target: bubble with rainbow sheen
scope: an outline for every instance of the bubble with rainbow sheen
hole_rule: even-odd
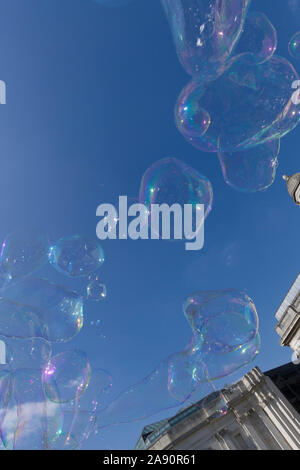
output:
[[[151,204],[167,204],[170,206],[177,203],[183,207],[186,203],[194,207],[198,204],[204,204],[205,218],[212,209],[213,195],[213,191],[212,186],[207,177],[202,175],[197,171],[180,160],[176,158],[165,158],[156,162],[144,172],[141,182],[139,196],[140,203],[145,204],[150,210]]]
[[[300,60],[300,31],[299,31],[293,35],[289,42],[288,49],[291,56],[292,57],[295,59]]]
[[[260,352],[261,344],[260,334],[258,332],[251,340],[235,349],[225,353],[223,352],[219,352],[213,347],[210,351],[208,347],[204,352],[203,350],[202,358],[209,376],[211,380],[216,380],[232,374],[241,368],[252,362]]]
[[[177,54],[181,64],[190,75],[194,76],[198,76],[204,81],[213,80],[223,73],[232,54],[235,46],[241,35],[250,1],[248,0],[161,0],[170,25]]]
[[[244,151],[230,152],[223,152],[218,154],[225,182],[234,189],[246,193],[253,193],[267,190],[275,182],[276,172],[278,165],[278,157],[280,149],[280,140],[274,140]]]
[[[87,299],[95,301],[99,301],[105,299],[107,295],[107,289],[105,285],[102,281],[99,276],[94,276],[89,279],[89,282],[86,289],[87,296]]]
[[[175,114],[175,122],[178,129],[182,134],[188,140],[195,137],[203,136],[207,131],[210,125],[211,121],[210,115],[205,109],[200,106],[200,101],[202,94],[202,90],[198,88],[197,92],[201,95],[197,99],[195,95],[189,96],[185,99],[184,95],[180,97],[185,101],[182,105],[177,104],[177,111]]]
[[[52,350],[51,343],[41,338],[11,338],[0,336],[0,343],[2,340],[5,345],[5,355],[6,363],[2,365],[0,363],[0,369],[4,370],[5,368],[9,368],[10,370],[29,369],[41,369],[47,362],[51,356]],[[0,348],[1,350],[1,343]]]
[[[264,63],[249,65],[242,56],[237,58],[228,71],[216,80],[205,84],[197,79],[192,79],[184,88],[180,94],[175,106],[175,114],[176,122],[180,121],[182,116],[190,109],[203,109],[210,115],[210,124],[205,133],[185,134],[185,128],[177,127],[190,144],[203,151],[210,152],[235,152],[249,149],[256,146],[285,136],[297,126],[300,120],[300,109],[291,99],[294,92],[292,85],[299,77],[292,64],[284,58],[274,55]]]
[[[77,350],[73,350],[69,351],[66,351],[55,356],[53,356],[43,370],[42,378],[45,394],[49,400],[55,403],[64,403],[76,400],[86,391],[89,383],[91,371],[90,365],[86,355],[83,351]]]
[[[2,276],[6,275],[14,279],[22,278],[36,271],[44,265],[47,261],[47,255],[49,248],[49,240],[47,234],[41,234],[25,230],[9,234],[4,241],[2,246],[0,258],[0,265]]]
[[[104,251],[98,240],[78,235],[66,237],[60,239],[49,249],[49,261],[56,270],[65,275],[72,278],[88,276],[100,268],[104,262],[105,258]]]
[[[243,33],[235,50],[235,55],[243,55],[243,60],[248,62],[250,64],[262,64],[271,58],[275,52],[277,47],[277,31],[266,15],[261,12],[254,11],[247,14]],[[233,61],[236,59],[233,56]]]
[[[19,369],[10,373],[10,379],[11,387],[8,395],[4,393],[0,398],[3,415],[0,414],[1,438],[6,449],[17,450],[41,450],[47,448],[47,444],[54,436],[60,432],[61,426],[61,415],[59,406],[50,402],[45,398],[41,382],[42,373],[41,369],[27,369]],[[1,387],[1,375],[0,378],[0,396],[3,391]],[[4,402],[6,399],[6,407],[3,409]]]
[[[201,352],[222,354],[231,352],[246,344],[254,338],[258,331],[258,316],[254,302],[245,292],[234,289],[226,289],[217,291],[198,291],[188,297],[184,303],[184,313],[194,332],[201,337]]]
[[[42,278],[26,278],[11,286],[5,290],[5,298],[0,299],[0,308],[3,312],[0,322],[0,332],[3,336],[29,338],[39,337],[52,342],[61,343],[69,341],[79,333],[83,325],[84,316],[83,309],[83,298],[76,292]]]

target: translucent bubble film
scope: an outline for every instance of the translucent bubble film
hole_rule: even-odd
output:
[[[1,185],[0,197],[0,450],[168,450],[267,448],[272,440],[279,449],[300,449],[299,433],[291,431],[299,417],[299,383],[293,382],[291,372],[299,374],[300,349],[299,338],[300,286],[298,249],[300,190],[299,148],[300,96],[300,0],[47,0],[3,1],[0,22]],[[287,370],[282,379],[277,369],[287,362]],[[260,429],[257,423],[264,419],[269,423]]]

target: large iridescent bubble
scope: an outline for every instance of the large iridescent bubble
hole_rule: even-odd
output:
[[[80,295],[61,286],[44,279],[27,278],[9,287],[5,291],[5,299],[0,300],[0,304],[6,317],[0,317],[0,333],[4,336],[10,336],[26,338],[33,337],[41,337],[52,342],[64,342],[68,341],[78,334],[83,325],[83,299]],[[9,317],[10,314],[15,320],[15,324]]]
[[[3,243],[0,258],[1,272],[9,274],[13,278],[20,278],[32,273],[41,267],[47,260],[47,255],[49,248],[49,241],[47,235],[24,231],[9,234]]]
[[[0,335],[10,338],[41,338],[48,337],[47,329],[44,325],[43,321],[40,317],[39,313],[31,307],[27,305],[6,299],[0,297]]]
[[[299,60],[300,58],[300,32],[298,32],[294,34],[290,40],[288,47],[290,55],[295,59]]]
[[[238,55],[242,54],[243,60],[250,64],[260,64],[265,62],[270,59],[275,52],[277,47],[277,31],[263,12],[249,12],[246,17],[246,19],[243,33],[241,37],[235,52]],[[234,56],[233,61],[237,59]]]
[[[53,267],[61,273],[73,278],[74,277],[85,277],[96,271],[104,262],[105,258],[103,249],[99,242],[96,240],[81,236],[77,235],[69,237],[61,238],[57,243],[50,248],[49,255],[49,260]]]
[[[274,182],[278,165],[278,156],[280,148],[280,140],[274,140],[244,151],[219,153],[219,158],[225,182],[234,189],[247,193],[263,191],[269,188]]]
[[[14,371],[0,370],[0,441],[5,449],[33,449],[37,450],[48,449],[66,450],[79,449],[90,435],[96,428],[98,409],[107,403],[112,382],[110,374],[102,369],[95,369],[92,377],[88,360],[83,352],[77,351],[69,351],[53,357],[48,361],[43,370],[27,368]]]
[[[212,206],[213,194],[212,185],[208,179],[183,162],[175,158],[166,158],[156,162],[149,168],[145,172],[141,181],[139,197],[141,203],[146,205],[150,210],[151,204],[167,204],[171,206],[176,203],[181,205],[182,207],[186,204],[190,204],[195,207],[198,204],[204,204],[205,207],[204,212],[206,217],[209,213]]]
[[[189,74],[193,76],[197,75],[201,76],[201,80],[206,81],[214,79],[224,71],[242,32],[245,19],[250,1],[246,0],[161,0],[169,21],[178,57],[182,65]]]
[[[0,421],[1,439],[6,449],[21,450],[38,450],[47,448],[47,442],[60,432],[61,420],[60,410],[58,406],[45,400],[41,380],[41,370],[37,369],[20,369],[9,374],[10,388],[10,393],[4,397],[5,406],[2,407],[2,414]]]
[[[198,401],[214,390],[217,394],[218,399],[215,404],[215,412],[221,414],[226,412],[226,404],[222,399],[222,394],[216,391],[212,381],[230,374],[249,363],[255,358],[259,351],[260,341],[258,330],[258,317],[254,303],[245,293],[234,289],[228,289],[221,291],[203,291],[189,296],[184,305],[185,314],[193,330],[193,334],[189,343],[185,349],[168,357],[159,364],[157,368],[142,380],[126,389],[103,410],[99,414],[99,427],[105,427],[113,424],[130,422],[146,418],[160,411],[173,408],[181,404],[190,404]]]
[[[177,112],[175,116],[176,122],[177,127],[187,140],[189,139],[198,138],[204,135],[207,131],[211,123],[211,119],[209,113],[203,108],[199,105],[202,95],[202,91],[203,90],[199,89],[199,99],[198,101],[195,94],[189,97],[185,103],[185,106],[180,107]]]
[[[258,317],[254,303],[250,297],[244,292],[233,289],[228,289],[217,291],[200,291],[193,294],[187,298],[184,304],[184,313],[193,330],[201,339],[201,352],[227,353],[235,350],[251,341],[256,335],[258,331]]]
[[[42,376],[45,393],[48,399],[56,403],[65,403],[79,398],[85,391],[88,386],[90,375],[90,364],[84,352],[78,350],[62,352],[56,356],[52,357],[43,371],[43,376]]]
[[[0,336],[0,341],[3,341],[6,347],[5,355],[6,363],[0,367],[3,369],[7,368],[14,371],[21,369],[41,369],[50,358],[52,351],[51,343],[41,338],[18,338],[14,337]]]
[[[183,117],[188,121],[192,121],[194,117],[194,109],[203,109],[209,114],[211,122],[206,132],[195,136],[185,131],[189,124],[178,126],[179,130],[188,141],[201,150],[212,152],[231,152],[245,150],[257,145],[273,140],[278,140],[296,127],[300,119],[300,109],[292,101],[293,90],[291,85],[299,78],[292,65],[284,58],[274,56],[263,64],[249,66],[242,57],[236,61],[228,71],[217,80],[206,85],[194,78],[184,89],[179,96],[175,109],[175,116],[177,124]]]
[[[177,406],[194,392],[197,387],[199,380],[195,382],[192,377],[186,377],[184,393],[184,399],[180,400],[169,393],[168,386],[168,372],[173,355],[162,361],[154,370],[141,381],[134,384],[127,388],[117,397],[102,410],[98,413],[99,428],[116,424],[132,422],[147,418],[161,411],[172,408]]]
[[[207,373],[211,380],[215,380],[226,377],[252,362],[259,353],[261,345],[260,336],[258,332],[253,339],[231,351],[224,353],[216,352],[214,346],[211,351],[208,346],[204,352],[201,359],[203,364],[204,362]],[[199,373],[201,378],[202,376],[201,367]],[[198,377],[198,372],[196,374]]]

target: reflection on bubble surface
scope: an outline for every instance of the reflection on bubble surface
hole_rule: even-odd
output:
[[[102,300],[102,299],[106,298],[107,292],[106,286],[102,282],[98,276],[95,276],[94,278],[90,280],[87,286],[87,298],[91,300],[98,301]]]
[[[295,59],[299,60],[300,58],[300,32],[298,32],[294,34],[289,43],[289,45],[288,47],[290,55]]]
[[[197,107],[205,109],[210,116],[211,122],[205,134],[189,136],[182,132],[190,143],[201,150],[212,152],[233,152],[247,149],[266,142],[279,139],[296,127],[300,119],[300,112],[298,107],[292,103],[292,83],[299,78],[293,67],[287,60],[273,55],[270,60],[262,64],[249,67],[242,58],[238,59],[226,73],[217,80],[206,85],[194,79],[184,88],[179,97],[175,109],[176,121],[180,120],[182,115],[187,119],[192,119],[187,110]]]
[[[61,273],[71,277],[83,277],[88,276],[99,268],[104,262],[104,252],[102,247],[98,241],[77,235],[69,237],[62,238],[54,245],[50,248],[49,255],[49,260],[53,267]]]
[[[43,384],[46,395],[50,400],[56,403],[65,403],[73,400],[77,400],[85,391],[88,386],[90,375],[90,366],[87,358],[84,352],[73,350],[75,351],[67,351],[52,357],[43,371]]]
[[[226,69],[227,63],[241,34],[249,4],[249,0],[162,0],[162,4],[165,10],[171,29],[178,57],[182,65],[189,74],[201,76],[201,80],[206,81],[215,79],[219,75]]]
[[[1,307],[1,302],[10,302],[10,305],[17,305],[8,299],[14,299],[22,305],[17,309],[21,309],[22,313],[17,320],[26,323],[24,330],[27,335],[22,337],[41,337],[52,342],[64,342],[68,341],[78,334],[83,325],[83,299],[77,293],[43,279],[28,278],[20,281],[5,290],[5,299],[0,300],[0,309]],[[16,327],[13,324],[8,334],[0,329],[0,334],[11,337]],[[31,321],[26,320],[26,316],[30,316]],[[7,327],[12,324],[7,322]],[[13,335],[19,337],[19,333]]]
[[[41,267],[47,260],[47,255],[49,247],[49,241],[47,235],[43,234],[38,234],[30,232],[21,231],[8,235],[3,243],[0,258],[1,271],[14,278],[20,278],[32,273]]]
[[[151,204],[169,204],[167,205],[179,204],[183,207],[185,203],[195,206],[198,204],[204,204],[205,208],[205,217],[209,214],[212,206],[213,192],[211,184],[207,178],[199,173],[191,167],[176,158],[166,158],[156,162],[149,168],[145,172],[141,181],[139,197],[140,202],[150,208]]]
[[[280,140],[265,143],[248,150],[231,153],[231,152],[218,153],[224,179],[228,185],[237,190],[248,193],[263,191],[269,188],[275,180],[278,163],[277,159],[280,148]]]

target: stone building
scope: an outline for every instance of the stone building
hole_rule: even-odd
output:
[[[291,287],[281,305],[275,315],[278,322],[276,326],[276,331],[280,337],[280,345],[290,347],[294,352],[296,357],[300,357],[300,273]]]
[[[220,396],[218,392],[214,393],[197,403],[181,411],[171,418],[150,425],[145,427],[135,449],[162,450],[288,450],[300,450],[300,367],[291,363],[272,370],[264,374],[256,367],[236,383],[222,390],[222,399],[225,404],[225,411],[219,410]]]
[[[143,431],[135,449],[165,450],[300,450],[300,273],[276,313],[277,324],[275,329],[280,337],[280,345],[289,347],[294,351],[293,362],[264,373],[257,367],[244,376],[241,380],[219,392],[215,392],[197,403],[185,408],[171,418],[146,426]],[[222,398],[222,406],[220,406],[220,394]]]

